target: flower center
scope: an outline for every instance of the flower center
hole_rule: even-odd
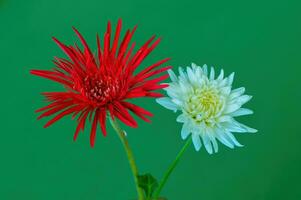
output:
[[[225,103],[225,99],[219,92],[216,88],[211,86],[195,89],[193,94],[188,98],[187,107],[188,109],[186,110],[189,115],[198,123],[205,122],[206,124],[211,123],[212,119],[217,116],[223,108]]]
[[[96,76],[88,76],[84,79],[83,88],[84,95],[89,99],[98,103],[105,103],[115,98],[118,93],[120,86],[119,82],[115,79],[109,76],[103,77],[95,75]]]

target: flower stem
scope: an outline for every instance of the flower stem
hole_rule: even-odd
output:
[[[144,194],[142,188],[139,187],[138,176],[139,175],[137,166],[134,159],[133,153],[130,147],[124,131],[122,130],[117,121],[118,120],[112,120],[111,117],[109,117],[111,124],[114,129],[118,135],[123,145],[126,152],[127,156],[130,166],[134,179],[137,192],[138,196],[138,200],[144,200]]]
[[[183,154],[190,145],[192,141],[191,139],[192,138],[188,139],[178,154],[175,159],[169,167],[165,173],[162,179],[159,184],[159,185],[154,194],[154,199],[158,199],[159,196],[169,177],[172,172],[177,165],[179,161]]]

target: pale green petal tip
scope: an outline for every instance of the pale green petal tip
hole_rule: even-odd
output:
[[[258,130],[253,128],[249,128],[248,131],[248,132],[253,133],[257,133],[258,131]]]
[[[172,110],[175,112],[177,111],[177,106],[172,102],[170,98],[166,97],[161,97],[163,98],[158,98],[157,97],[156,102],[167,109]]]
[[[170,69],[167,71],[171,80],[171,81],[176,82],[178,81],[178,79],[176,75],[173,71],[173,70]]]
[[[195,134],[192,134],[192,141],[196,151],[199,151],[200,150],[202,145],[201,140],[199,136]]]

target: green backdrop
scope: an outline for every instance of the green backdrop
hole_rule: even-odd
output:
[[[46,120],[37,121],[34,110],[45,105],[39,92],[61,90],[61,85],[30,75],[29,70],[34,68],[43,69],[51,69],[53,56],[63,56],[62,51],[50,40],[53,35],[70,45],[77,40],[71,28],[75,26],[81,31],[93,48],[95,47],[95,33],[103,34],[108,20],[115,25],[119,16],[123,19],[125,27],[139,26],[134,39],[140,45],[153,34],[162,36],[163,41],[151,56],[145,61],[141,67],[165,57],[171,57],[169,64],[175,67],[189,65],[192,61],[200,65],[205,63],[225,69],[226,73],[236,72],[235,87],[246,86],[248,94],[255,96],[247,106],[255,111],[254,115],[240,118],[241,121],[259,130],[257,134],[235,134],[244,147],[232,150],[220,145],[220,152],[211,156],[203,149],[197,153],[191,146],[174,172],[162,194],[172,200],[213,200],[217,199],[252,200],[301,199],[301,164],[300,99],[301,48],[300,1],[270,1],[254,0],[249,2],[241,1],[170,1],[156,0],[150,1],[132,0],[128,1],[70,0],[6,0],[0,4],[1,111],[0,158],[0,199],[74,200],[79,199],[129,200],[134,198],[136,194],[127,159],[117,136],[109,126],[109,135],[105,138],[98,132],[95,149],[89,147],[89,130],[80,135],[77,142],[72,141],[75,124],[69,117],[64,119],[47,129],[42,128]],[[180,137],[180,124],[175,122],[176,115],[156,104],[153,99],[140,99],[138,103],[155,113],[151,124],[140,121],[138,130],[125,127],[141,172],[151,171],[156,177],[161,177],[164,171],[184,143]]]

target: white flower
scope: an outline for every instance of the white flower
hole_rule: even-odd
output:
[[[245,108],[241,108],[241,106],[250,100],[252,96],[244,95],[245,89],[243,87],[232,90],[232,84],[234,76],[234,72],[227,77],[224,77],[224,72],[222,69],[218,77],[215,77],[215,72],[212,66],[209,74],[206,64],[202,67],[192,64],[192,67],[187,67],[185,72],[180,66],[179,70],[179,74],[178,78],[172,70],[167,71],[172,81],[166,89],[167,93],[169,97],[158,98],[157,102],[166,108],[176,112],[178,110],[182,112],[177,118],[177,122],[183,123],[181,134],[182,138],[185,139],[191,134],[193,143],[198,152],[203,143],[208,153],[218,152],[218,147],[217,140],[229,147],[242,146],[233,135],[232,132],[249,132],[253,133],[258,131],[240,123],[235,120],[234,117],[252,114],[253,111]]]

